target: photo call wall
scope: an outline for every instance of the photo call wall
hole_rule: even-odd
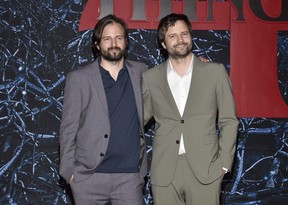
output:
[[[156,31],[160,18],[172,12],[186,14],[191,21],[193,30],[193,53],[210,61],[223,63],[231,78],[239,126],[235,158],[232,172],[224,176],[222,187],[221,204],[238,205],[287,205],[288,194],[288,0],[120,0],[49,0],[27,0],[23,1],[11,0],[1,0],[0,5],[0,60],[1,64],[0,95],[0,204],[22,205],[27,204],[74,204],[69,187],[59,175],[59,130],[63,105],[63,91],[67,73],[94,60],[91,47],[92,30],[96,22],[102,17],[108,14],[114,14],[125,20],[129,27],[129,46],[127,58],[145,63],[149,69],[165,60],[161,53],[161,49],[158,43]],[[146,134],[148,160],[151,161],[152,143],[154,131],[153,124]],[[148,174],[148,181],[145,187],[145,205],[153,205]]]

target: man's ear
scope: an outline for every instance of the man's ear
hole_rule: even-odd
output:
[[[162,42],[161,45],[162,45],[165,50],[166,48],[166,46],[164,42]]]
[[[96,41],[95,40],[95,44],[94,42],[96,48],[99,50],[100,50],[100,48]]]

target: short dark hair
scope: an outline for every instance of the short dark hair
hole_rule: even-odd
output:
[[[124,20],[114,15],[110,14],[108,14],[99,20],[96,24],[93,30],[92,43],[92,48],[95,52],[96,49],[97,51],[96,46],[97,45],[99,45],[102,37],[103,31],[106,25],[116,23],[121,25],[124,31],[124,37],[127,44],[128,46],[128,27]],[[96,43],[96,45],[94,44]]]
[[[165,35],[169,27],[174,26],[176,22],[177,21],[182,20],[187,26],[191,36],[192,36],[192,27],[190,22],[187,16],[183,14],[180,14],[172,13],[162,18],[159,23],[157,31],[158,31],[158,39],[160,43],[163,43],[165,39]]]

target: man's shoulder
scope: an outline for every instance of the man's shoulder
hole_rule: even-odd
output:
[[[214,62],[203,62],[197,58],[195,58],[196,64],[193,64],[197,66],[195,67],[198,67],[200,72],[207,72],[212,74],[216,72],[217,73],[221,70],[225,69],[224,65],[222,63]]]
[[[146,67],[145,63],[138,61],[125,59],[125,63],[130,66],[137,67]]]
[[[147,68],[146,64],[139,61],[127,60],[126,58],[125,63],[126,65],[128,70],[130,69],[131,71],[135,71],[140,73],[140,75],[147,70]]]
[[[84,74],[83,75],[87,74],[91,74],[91,70],[94,70],[95,68],[99,68],[99,63],[97,61],[93,61],[93,62],[83,65],[80,66],[76,69],[70,71],[69,73],[71,73],[73,75],[79,75],[82,74],[80,75]]]
[[[162,69],[166,69],[167,65],[166,66],[166,62],[164,62],[158,65],[156,65],[153,67],[148,69],[144,74],[144,75],[151,76],[157,75],[157,73],[159,73]]]

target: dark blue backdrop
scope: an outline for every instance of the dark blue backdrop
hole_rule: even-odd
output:
[[[1,64],[0,95],[0,204],[56,204],[72,204],[72,199],[68,187],[59,176],[58,172],[59,164],[59,153],[58,132],[61,119],[61,115],[65,77],[68,72],[92,61],[91,42],[91,30],[78,32],[78,23],[86,1],[77,0],[71,1],[64,1],[28,0],[24,2],[13,0],[1,0],[0,5],[0,60]],[[237,149],[233,173],[225,177],[222,189],[222,204],[238,205],[243,204],[286,204],[288,199],[288,118],[275,119],[259,118],[241,118],[240,122]],[[223,63],[229,72],[230,31],[195,31],[193,52],[197,55],[206,57],[213,61]],[[130,30],[130,42],[128,58],[144,62],[150,68],[164,60],[158,47],[156,31],[148,30]],[[288,32],[280,32],[278,36],[278,72],[279,88],[284,100],[288,104]],[[152,148],[153,127],[146,133],[147,145],[147,150],[150,160]],[[149,189],[149,183],[147,183],[145,200],[148,205],[153,204]]]

